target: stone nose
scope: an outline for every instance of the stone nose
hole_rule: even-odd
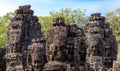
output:
[[[35,66],[38,67],[38,63],[36,61]]]

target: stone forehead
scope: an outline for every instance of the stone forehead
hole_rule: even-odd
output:
[[[64,25],[64,20],[65,22],[64,18],[60,17],[58,18],[54,18],[52,22],[54,26],[57,25]]]
[[[4,56],[8,59],[12,59],[13,57],[13,59],[18,57],[22,57],[22,54],[18,53],[8,53],[10,54],[7,54]]]

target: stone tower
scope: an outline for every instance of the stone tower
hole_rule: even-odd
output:
[[[43,71],[56,71],[60,70],[65,71],[66,69],[66,64],[65,62],[67,59],[66,60],[68,53],[67,54],[68,50],[66,49],[67,39],[67,28],[64,22],[64,19],[62,18],[57,18],[53,20],[53,29],[52,29],[49,31],[48,38],[46,42],[46,49],[47,63],[46,63]]]
[[[87,63],[89,63],[92,69],[98,71],[101,69],[105,68],[110,69],[108,68],[112,68],[113,62],[113,60],[116,60],[117,56],[116,58],[117,52],[117,47],[116,43],[115,38],[112,34],[112,31],[109,25],[109,23],[105,22],[105,18],[102,16],[100,16],[100,13],[95,13],[90,16],[92,17],[89,17],[89,20],[87,24],[86,23],[85,32],[86,39],[87,49],[87,55],[86,59]]]
[[[6,45],[6,56],[5,54],[6,60],[6,71],[13,70],[11,71],[16,71],[18,70],[23,71],[28,70],[29,67],[34,70],[34,71],[38,69],[38,71],[40,67],[41,70],[40,64],[44,64],[44,54],[45,48],[44,50],[45,43],[44,39],[42,35],[41,29],[41,25],[38,22],[38,18],[32,14],[34,13],[33,10],[30,9],[31,6],[29,5],[25,5],[23,6],[19,6],[19,10],[18,8],[15,12],[16,13],[15,17],[12,18],[9,30],[8,37]],[[39,67],[35,67],[34,68],[35,62],[36,61],[38,60],[42,60],[42,61],[38,63],[39,62],[37,62]],[[36,57],[32,57],[34,56],[30,54],[32,53],[30,49],[34,49],[33,52],[37,54]],[[30,62],[28,62],[27,58],[32,59],[28,61]],[[40,52],[36,50],[40,50],[42,52]],[[32,71],[31,69],[30,71]],[[29,48],[30,47],[32,48]]]
[[[47,63],[45,64],[44,71],[51,71],[55,70],[60,71],[58,70],[67,71],[78,71],[82,70],[81,71],[85,70],[84,67],[85,69],[84,65],[85,67],[86,53],[85,38],[84,31],[80,28],[78,28],[75,24],[71,25],[65,25],[64,20],[63,18],[57,18],[53,19],[53,29],[50,30],[48,34],[48,37],[46,41],[46,49]]]

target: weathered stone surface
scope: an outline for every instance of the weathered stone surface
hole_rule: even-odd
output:
[[[49,35],[48,36],[48,40],[46,42],[46,52],[47,60],[48,64],[47,62],[44,68],[44,71],[52,71],[57,70],[55,71],[59,70],[63,71],[66,70],[66,67],[64,67],[65,62],[64,64],[64,62],[68,59],[66,59],[68,54],[67,43],[67,30],[68,32],[67,27],[64,23],[64,19],[62,18],[56,18],[54,19],[53,20],[53,29],[51,29]]]
[[[111,70],[116,71],[120,71],[120,60],[115,60],[117,61],[114,61],[113,65],[113,69]]]
[[[45,69],[44,67],[43,71],[66,71],[66,63],[61,62],[57,61],[49,61],[46,65],[45,63]]]
[[[27,59],[27,63],[29,71],[32,71],[30,70],[35,71],[41,71],[43,68],[45,61],[45,52],[43,51],[45,51],[44,47],[45,45],[41,43],[44,43],[44,40],[40,39],[36,41],[35,40],[34,38],[32,41],[32,44],[28,46],[28,52]]]
[[[64,63],[66,67],[62,66],[64,67],[66,71],[70,71],[71,68],[73,69],[71,71],[77,71],[81,70],[79,68],[83,66],[81,65],[85,65],[86,53],[85,39],[85,35],[83,30],[82,29],[77,27],[74,23],[74,25],[65,25],[64,20],[63,18],[56,18],[54,19],[53,20],[53,29],[50,30],[48,34],[48,39],[46,41],[46,54],[48,63],[45,64],[44,70],[47,70],[45,71],[49,70],[49,66],[51,68],[53,67],[49,64],[52,64],[57,61],[57,62],[61,62]],[[59,65],[60,64],[56,65],[59,66]],[[54,70],[54,65],[53,68]],[[63,69],[62,71],[64,71]]]
[[[8,29],[10,29],[8,33],[8,37],[6,45],[6,56],[5,54],[6,62],[6,71],[10,71],[8,70],[15,71],[25,71],[25,70],[32,71],[41,70],[42,66],[44,65],[45,49],[45,40],[42,35],[41,29],[41,25],[38,22],[38,18],[32,14],[34,13],[33,10],[30,9],[31,6],[29,5],[23,5],[25,6],[21,6],[14,12],[16,13],[15,18],[14,16],[11,20],[10,28]],[[28,70],[29,66],[31,66],[30,70],[29,69]],[[23,56],[20,56],[21,55]],[[37,64],[39,65],[36,65]]]
[[[10,53],[5,55],[6,59],[6,64],[7,68],[6,66],[6,71],[12,70],[11,69],[16,71],[17,70],[19,69],[15,67],[20,66],[22,66],[22,58],[22,54],[18,53]],[[21,70],[23,70],[23,67],[21,67],[20,71]]]
[[[105,18],[101,16],[100,17],[100,13],[94,13],[94,15],[93,13],[89,19],[88,23],[86,24],[85,31],[86,38],[87,52],[87,58],[86,56],[87,60],[86,60],[88,64],[89,62],[92,69],[93,67],[93,70],[97,70],[97,71],[101,69],[96,69],[96,67],[100,68],[104,68],[104,67],[110,70],[113,66],[113,60],[116,60],[117,58],[117,46],[115,38],[112,34],[112,29],[110,28],[110,24],[107,22],[105,22]]]
[[[90,68],[93,68],[91,69],[96,71],[100,70],[101,66],[100,68],[101,65],[103,68],[103,63],[101,62],[103,62],[102,58],[103,52],[102,53],[104,46],[103,48],[103,44],[102,41],[103,43],[104,34],[104,30],[103,25],[104,23],[100,17],[100,14],[98,13],[94,14],[93,13],[89,19],[89,22],[86,24],[85,31],[86,40],[87,52],[86,62],[90,64]]]
[[[41,26],[39,22],[38,24],[38,17],[33,15],[34,11],[30,9],[31,5],[23,5],[25,6],[20,6],[18,7],[20,8],[15,11],[16,15],[11,19],[11,23],[9,28],[8,37],[6,43],[6,49],[0,48],[0,71],[120,71],[120,59],[117,55],[120,50],[120,49],[117,49],[117,45],[116,40],[112,32],[109,22],[105,22],[105,17],[101,16],[101,14],[99,13],[93,13],[89,18],[88,22],[84,28],[84,29],[77,27],[78,26],[74,24],[72,25],[66,25],[64,21],[65,21],[64,18],[54,18],[52,24],[53,24],[53,28],[48,31],[48,35],[45,39],[41,31]]]

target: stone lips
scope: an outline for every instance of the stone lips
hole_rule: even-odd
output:
[[[43,71],[47,71],[60,70],[64,70],[62,71],[66,70],[66,63],[64,63],[56,61],[49,61],[45,66],[43,70]]]

